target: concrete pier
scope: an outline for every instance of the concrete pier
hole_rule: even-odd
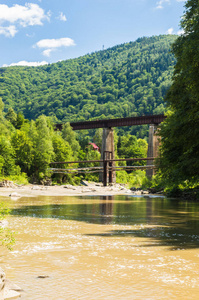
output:
[[[102,146],[101,149],[101,158],[102,160],[105,158],[110,158],[114,159],[115,158],[114,143],[114,132],[112,128],[103,128]],[[112,183],[116,183],[116,173],[114,170],[112,173]],[[102,183],[104,181],[103,174],[104,173],[100,173],[99,178]],[[107,175],[107,180],[109,183],[109,172]],[[115,162],[113,162],[112,165],[113,167],[115,164]],[[107,156],[105,157],[104,157],[104,153]],[[110,156],[109,154],[110,152]]]
[[[149,127],[149,137],[148,148],[147,157],[153,157],[157,158],[158,156],[159,140],[160,138],[157,133],[157,125],[151,124]],[[147,169],[146,172],[147,177],[151,179],[154,174],[155,176],[155,170],[153,169]],[[147,165],[153,165],[154,163],[154,161],[152,160],[148,160],[147,163]]]

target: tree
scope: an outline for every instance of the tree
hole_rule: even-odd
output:
[[[17,129],[20,129],[24,123],[25,119],[24,120],[24,116],[20,111],[17,115],[16,126]]]
[[[3,175],[14,175],[16,172],[15,159],[15,152],[12,146],[10,141],[6,136],[2,135],[0,137],[0,151],[1,171]]]
[[[97,150],[93,150],[92,146],[90,145],[88,145],[86,149],[85,156],[85,160],[100,160],[101,155]],[[95,181],[99,181],[99,174],[98,172],[96,173],[86,173],[85,175],[85,179],[88,180]],[[98,163],[92,162],[94,163],[86,163],[79,166],[82,167],[98,167],[99,165],[99,163]]]
[[[49,175],[48,169],[49,167],[50,161],[51,163],[54,159],[54,153],[52,141],[52,136],[51,131],[48,126],[47,116],[46,118],[43,114],[36,121],[36,132],[33,123],[31,129],[33,132],[34,137],[33,142],[34,152],[34,157],[32,167],[32,173],[36,175],[37,179],[42,179]]]
[[[177,60],[174,73],[172,85],[167,95],[166,99],[171,110],[165,122],[162,124],[160,133],[162,137],[161,156],[161,160],[160,165],[161,173],[166,181],[167,187],[174,188],[181,186],[182,187],[190,187],[197,184],[199,179],[199,120],[199,54],[198,50],[199,38],[199,4],[198,0],[188,0],[185,5],[185,12],[181,24],[184,33],[175,41],[172,48]]]
[[[147,143],[145,140],[139,139],[137,141],[137,138],[135,136],[127,135],[126,136],[120,137],[117,145],[118,147],[118,153],[119,157],[126,158],[142,158],[146,157],[147,149]],[[128,162],[127,163],[128,166],[135,165],[143,165],[144,163],[144,161],[137,162],[130,162],[132,161]]]
[[[101,148],[102,144],[102,138],[103,132],[103,128],[100,128],[96,130],[95,133],[94,137],[93,138],[94,143],[100,148]]]
[[[4,104],[1,97],[0,98],[0,112],[1,114],[4,108]]]
[[[73,161],[72,151],[71,147],[68,142],[63,139],[60,134],[55,133],[52,139],[54,152],[55,154],[54,158],[55,162]],[[63,175],[65,174],[60,173],[53,176],[61,183],[65,180],[63,179],[69,179],[69,176]],[[68,165],[66,164],[56,164],[58,165],[53,165],[54,168],[64,169],[68,168]]]
[[[8,111],[5,116],[5,118],[13,124],[13,126],[15,126],[16,128],[17,122],[17,115],[14,111],[13,108],[10,107],[8,110]]]
[[[76,139],[76,134],[72,129],[72,127],[71,127],[69,122],[68,122],[63,125],[62,134],[63,139],[68,142],[73,151],[73,152],[75,156],[76,157],[79,150],[80,150],[80,146],[77,140]]]
[[[25,131],[16,130],[12,137],[11,142],[14,149],[15,150],[16,158],[15,160],[16,164],[20,166],[22,172],[26,172],[29,176],[30,175],[29,171],[32,164],[33,158],[33,143],[26,133]]]

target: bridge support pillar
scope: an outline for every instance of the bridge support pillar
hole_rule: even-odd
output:
[[[112,128],[103,128],[102,144],[101,151],[101,159],[107,159],[111,158],[113,159],[115,158],[114,145],[114,132]],[[103,182],[106,180],[111,183],[116,183],[116,172],[114,171],[112,172],[107,172],[107,177],[105,180],[104,176],[104,173],[100,173],[99,178],[100,181]],[[115,166],[115,162],[111,162],[113,168]],[[110,177],[111,175],[111,179]]]
[[[157,158],[158,156],[159,141],[159,137],[157,133],[157,125],[151,124],[149,127],[149,136],[148,149],[147,156],[148,158],[152,157]],[[155,175],[155,170],[153,169],[147,169],[146,172],[147,177],[151,179],[152,179],[152,176]],[[154,160],[148,160],[147,163],[148,167],[150,165],[154,165]]]

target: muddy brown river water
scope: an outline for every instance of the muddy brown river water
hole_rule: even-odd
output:
[[[168,199],[161,197],[108,196],[104,197],[51,197],[20,198],[17,202],[1,196],[0,200],[8,202],[13,209],[11,215],[8,220],[10,228],[15,231],[16,244],[11,252],[5,249],[1,249],[0,258],[0,264],[6,272],[8,278],[20,286],[23,290],[21,299],[31,300],[102,299],[108,300],[127,299],[137,299],[142,300],[159,299],[199,299],[199,203]]]

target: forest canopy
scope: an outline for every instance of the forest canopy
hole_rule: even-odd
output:
[[[175,41],[176,35],[162,35],[148,38],[146,37],[140,38],[135,41],[116,46],[106,50],[100,51],[77,58],[39,67],[14,67],[0,68],[0,95],[5,105],[5,113],[11,106],[17,113],[21,111],[28,120],[35,119],[42,114],[53,117],[54,122],[66,122],[99,119],[126,117],[151,114],[159,114],[165,111],[164,97],[171,84],[171,80],[175,61],[174,55],[170,51],[171,44]],[[130,131],[142,138],[146,135],[146,131],[139,128],[135,128]]]

